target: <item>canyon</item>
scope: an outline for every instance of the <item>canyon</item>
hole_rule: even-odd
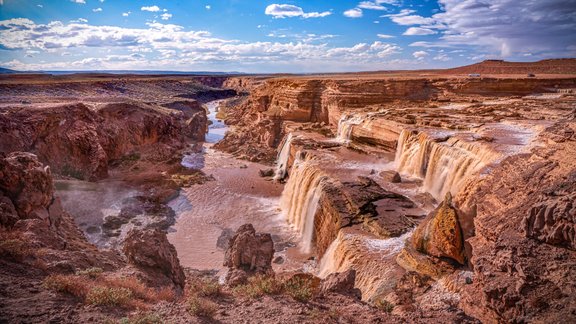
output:
[[[146,315],[168,322],[352,322],[446,322],[487,323],[552,322],[576,320],[576,250],[576,59],[565,59],[526,63],[487,61],[470,66],[444,70],[375,72],[313,75],[105,75],[0,75],[0,322],[114,322]],[[129,276],[153,293],[139,294],[131,282],[133,303],[119,307],[88,302],[92,291],[78,293],[50,284],[56,277],[115,290],[113,283],[127,289]],[[189,311],[199,300],[214,304],[211,317]],[[205,280],[220,287],[216,296],[202,295]],[[242,293],[265,281],[265,293]],[[304,282],[312,297],[293,294]]]

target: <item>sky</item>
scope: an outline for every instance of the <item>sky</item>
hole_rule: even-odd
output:
[[[511,61],[534,61],[549,58],[576,57],[576,0],[374,0],[370,1],[286,0],[261,1],[249,0],[0,0],[0,67],[20,70],[130,70],[209,71],[260,73],[286,72],[299,73],[441,68],[465,65],[488,59],[503,59]]]

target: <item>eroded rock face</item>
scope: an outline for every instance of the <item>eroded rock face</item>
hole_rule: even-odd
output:
[[[464,252],[464,245],[462,233],[458,220],[457,211],[452,204],[452,198],[449,192],[445,199],[439,207],[427,216],[427,218],[419,224],[412,237],[412,243],[418,251],[437,257],[446,257],[454,260],[461,264],[465,263]]]
[[[228,248],[225,253],[224,266],[229,267],[229,272],[226,281],[232,285],[240,283],[246,278],[248,274],[270,274],[272,271],[272,260],[274,253],[274,244],[270,234],[261,233],[257,233],[251,224],[246,224],[239,227],[235,234],[229,242]]]
[[[180,265],[175,247],[169,242],[164,232],[158,229],[137,230],[133,229],[128,234],[124,242],[123,251],[130,263],[134,264],[136,267],[143,268],[147,274],[154,274],[162,276],[168,279],[175,285],[183,288],[185,283],[185,276],[182,268]]]
[[[556,245],[576,250],[576,171],[570,175],[566,181],[549,190],[544,197],[541,197],[539,202],[532,207],[522,221],[524,232],[527,237],[533,238],[548,244]]]
[[[506,322],[565,322],[575,320],[576,301],[573,297],[576,292],[576,270],[574,266],[576,258],[570,235],[565,235],[564,228],[570,228],[574,218],[573,209],[569,202],[574,191],[574,179],[576,143],[572,137],[557,142],[554,133],[550,134],[547,129],[540,137],[545,140],[550,139],[546,147],[533,148],[531,152],[510,157],[503,161],[500,166],[485,178],[470,186],[458,197],[458,208],[474,216],[475,236],[467,240],[471,244],[474,274],[473,283],[463,290],[460,306],[466,313],[487,323]],[[575,123],[566,123],[562,128],[576,129]]]

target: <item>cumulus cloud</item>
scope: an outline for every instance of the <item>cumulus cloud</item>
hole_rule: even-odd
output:
[[[386,34],[377,34],[377,37],[384,39],[395,38],[395,36]]]
[[[417,27],[410,27],[402,34],[405,35],[411,36],[418,35],[430,35],[437,34],[437,31],[432,30],[432,29]]]
[[[69,0],[72,2],[80,4],[86,4],[86,1],[84,0]]]
[[[363,16],[363,11],[360,9],[358,8],[354,8],[349,10],[344,11],[343,15],[350,18],[359,18]]]
[[[168,19],[172,18],[172,14],[166,13],[164,13],[160,15],[162,20],[170,20]]]
[[[329,46],[326,42],[316,43],[311,41],[331,38],[336,35],[303,34],[301,39],[297,39],[286,42],[246,42],[217,38],[205,31],[190,31],[179,25],[156,22],[148,22],[146,28],[126,28],[114,26],[100,26],[73,23],[67,24],[57,21],[46,24],[37,24],[30,20],[21,18],[0,21],[0,46],[9,50],[21,51],[23,58],[26,51],[39,51],[36,57],[49,53],[60,56],[66,51],[82,58],[76,61],[24,62],[18,61],[0,62],[6,66],[18,69],[90,69],[96,67],[100,69],[149,69],[151,65],[159,69],[189,69],[195,67],[215,66],[219,71],[228,66],[244,66],[259,71],[266,65],[273,71],[279,71],[283,67],[288,71],[295,71],[295,67],[300,67],[300,71],[336,71],[348,69],[360,69],[391,68],[394,55],[402,51],[401,46],[378,41],[371,43],[362,43],[347,47],[339,47]],[[126,51],[134,53],[147,53],[144,57],[140,55],[125,55]],[[98,57],[98,53],[111,53],[108,57]],[[87,48],[95,48],[103,50],[84,51]]]
[[[157,5],[152,5],[154,6],[145,6],[141,7],[141,11],[157,12],[161,10],[160,9]]]
[[[302,8],[294,5],[284,4],[271,4],[265,8],[265,14],[272,16],[275,18],[289,18],[293,17],[312,18],[316,18],[325,17],[331,15],[331,11],[317,12],[310,12],[306,13]]]
[[[417,59],[422,59],[427,56],[429,55],[429,53],[425,51],[417,51],[412,53],[413,57],[415,57]]]
[[[94,12],[101,12],[104,10],[101,8],[96,8],[91,10]]]
[[[414,10],[404,9],[400,13],[386,16],[399,25],[421,25],[406,30],[405,35],[430,35],[434,31],[440,34],[439,40],[432,42],[416,42],[410,46],[435,47],[464,47],[475,46],[485,56],[497,56],[503,58],[514,56],[523,56],[528,53],[540,58],[566,56],[575,56],[576,52],[570,46],[576,46],[576,39],[573,34],[576,29],[576,16],[573,9],[575,4],[573,0],[524,1],[499,0],[438,0],[441,11],[429,17],[423,17],[415,14]],[[440,56],[437,60],[444,61],[448,57]]]
[[[122,16],[127,17],[131,14],[131,11],[126,12],[122,13]]]
[[[205,5],[205,9],[208,10],[212,9],[211,8],[211,5]]]
[[[72,20],[69,22],[74,23],[87,23],[88,21],[87,19],[83,18],[79,18],[76,20]]]

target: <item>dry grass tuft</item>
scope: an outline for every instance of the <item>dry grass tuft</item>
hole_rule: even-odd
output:
[[[91,289],[86,296],[85,302],[92,305],[113,306],[121,306],[119,307],[128,306],[133,300],[133,294],[129,289],[120,287],[116,288],[100,286],[98,286]]]
[[[264,295],[277,295],[282,293],[284,288],[281,282],[274,277],[270,276],[257,275],[248,279],[248,283],[244,285],[237,286],[234,290],[236,294],[243,295],[247,296],[251,298],[256,298],[260,297]]]
[[[221,286],[216,279],[204,278],[199,277],[195,277],[189,280],[189,291],[194,294],[201,296],[213,298],[221,296],[223,294]]]
[[[311,299],[313,295],[313,284],[311,280],[307,278],[296,277],[292,277],[284,283],[284,289],[287,294],[293,298],[298,301],[305,302]]]
[[[204,317],[210,319],[214,317],[218,309],[218,305],[210,300],[201,297],[195,296],[191,296],[188,300],[187,311],[192,315],[200,317]]]

